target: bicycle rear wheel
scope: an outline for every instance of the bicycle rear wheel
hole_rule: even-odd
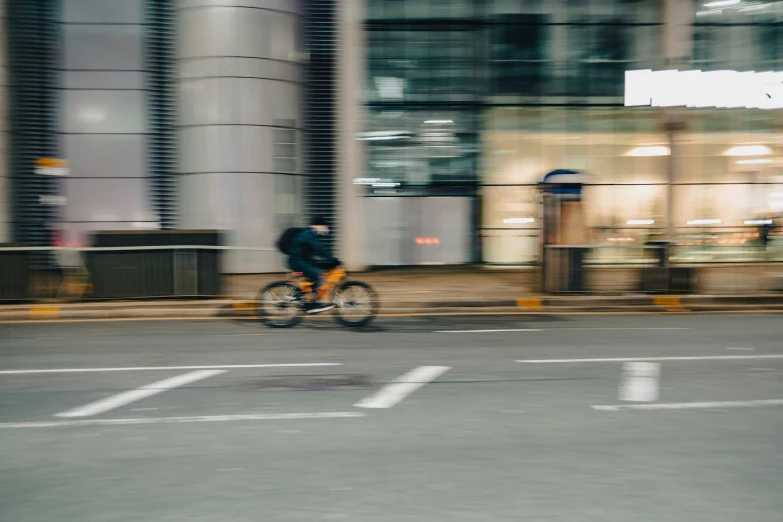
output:
[[[275,328],[282,328],[293,327],[301,321],[300,312],[302,305],[302,293],[295,285],[281,281],[270,284],[260,291],[256,303],[257,314],[264,325]]]
[[[335,290],[334,296],[335,310],[337,320],[342,324],[351,327],[362,327],[367,325],[378,315],[379,304],[377,296],[374,290],[370,286],[365,283],[357,281],[350,281],[343,284]]]

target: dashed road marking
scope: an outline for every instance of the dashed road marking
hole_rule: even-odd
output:
[[[376,393],[355,404],[356,407],[367,408],[389,408],[397,404],[419,388],[434,380],[451,368],[447,366],[422,366],[411,371],[399,377],[392,382],[385,386]]]
[[[180,375],[152,383],[133,390],[126,391],[77,408],[56,414],[57,417],[86,417],[96,415],[166,391],[217,375],[225,373],[226,370],[200,370]]]
[[[658,399],[659,391],[660,364],[652,362],[628,362],[624,364],[623,378],[621,382],[618,394],[618,399],[622,401],[637,402],[653,402]]]

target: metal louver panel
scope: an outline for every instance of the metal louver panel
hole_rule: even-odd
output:
[[[9,70],[9,101],[10,135],[9,145],[11,188],[12,228],[13,241],[27,245],[46,246],[52,245],[58,207],[43,203],[59,192],[59,178],[35,174],[36,159],[58,157],[58,126],[59,48],[60,30],[59,19],[60,0],[6,0],[6,27]]]
[[[305,193],[307,209],[310,216],[320,215],[326,217],[332,225],[330,240],[333,244],[340,231],[336,229],[337,210],[336,205],[336,125],[337,37],[337,0],[304,0],[304,28],[305,48],[308,58],[305,74],[304,114],[303,114],[307,148],[305,161],[306,187]]]
[[[149,132],[147,142],[147,160],[152,208],[158,215],[161,228],[170,229],[176,227],[177,215],[177,195],[176,158],[177,148],[176,115],[177,102],[176,93],[176,0],[146,0],[145,21],[147,25],[145,37],[145,71],[149,125]]]

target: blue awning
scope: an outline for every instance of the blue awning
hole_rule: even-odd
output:
[[[553,194],[576,195],[581,195],[582,187],[587,181],[587,177],[584,173],[576,171],[564,169],[559,169],[550,172],[544,176],[542,180],[539,184],[543,190]]]

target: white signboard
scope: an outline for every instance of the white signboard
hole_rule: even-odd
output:
[[[680,71],[676,70],[664,71],[647,70],[625,71],[625,106],[673,107],[678,106],[694,107],[773,109],[783,108],[783,72],[742,72],[727,70],[706,72],[698,70]]]

